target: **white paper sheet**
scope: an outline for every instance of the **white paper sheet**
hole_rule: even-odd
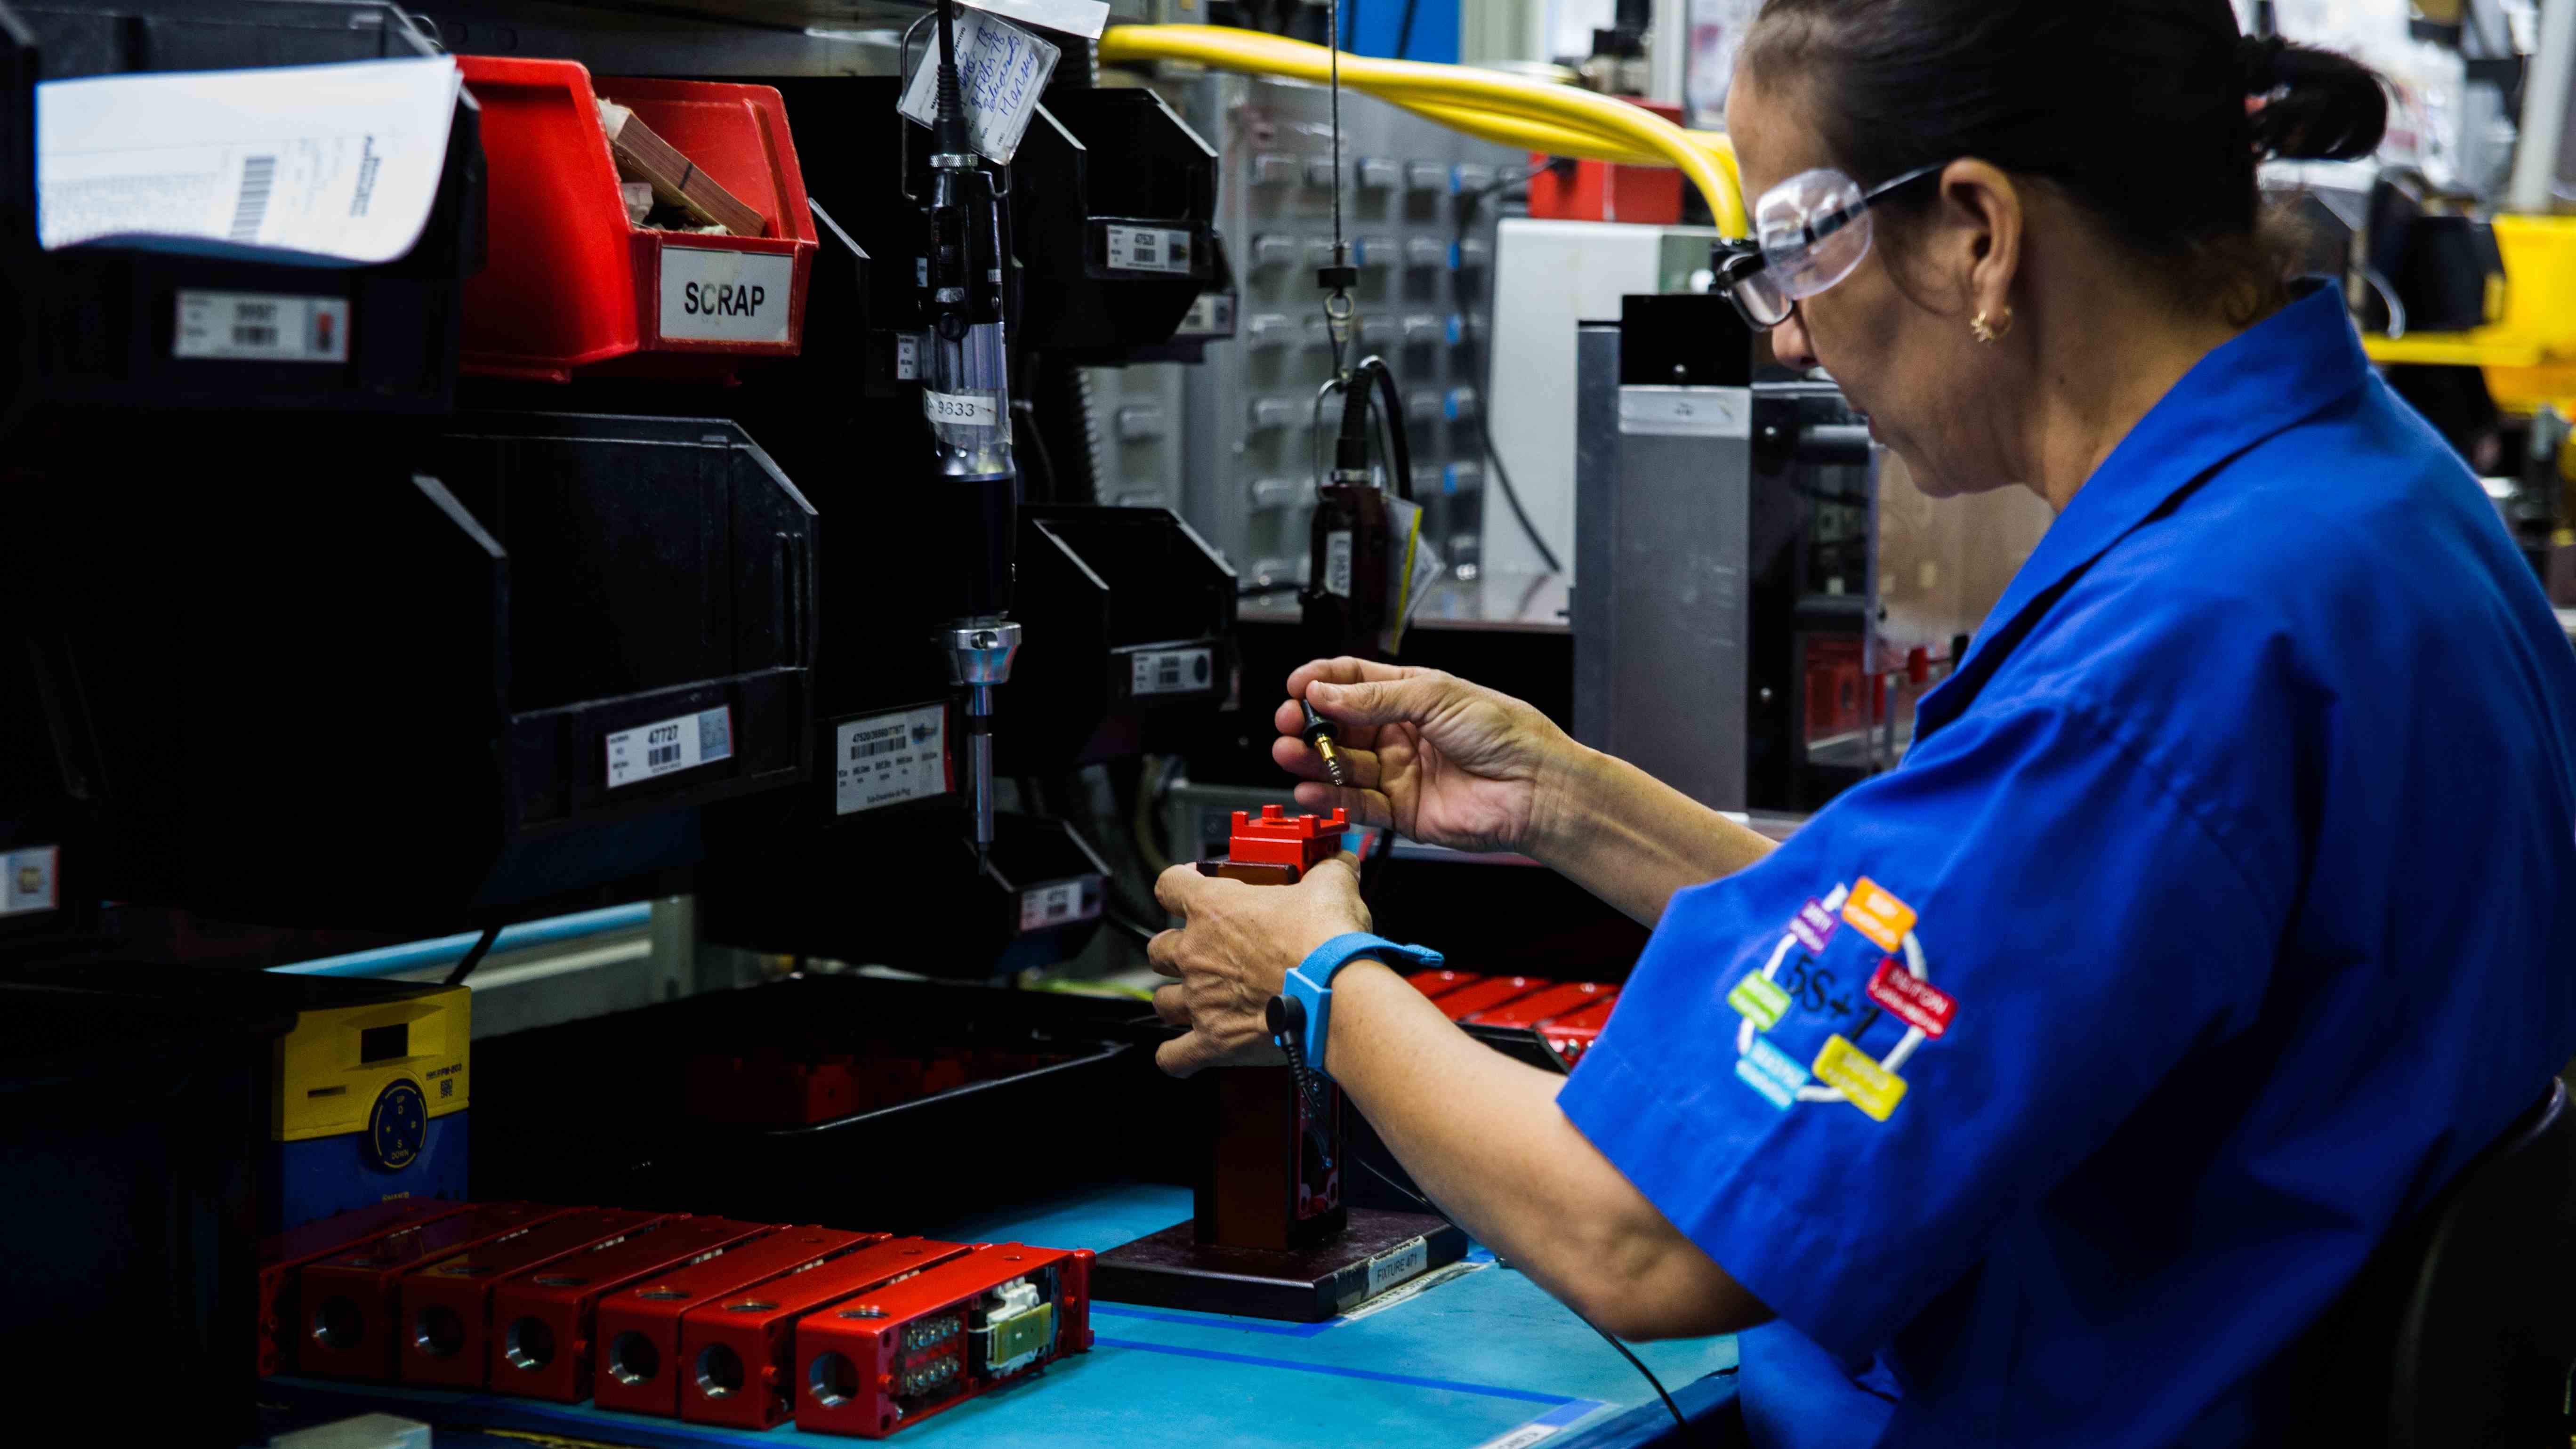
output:
[[[987,11],[1007,18],[1096,40],[1103,34],[1111,8],[1102,0],[959,0],[962,5]]]
[[[460,82],[453,58],[435,57],[257,70],[120,75],[44,83],[37,95],[39,235],[47,251],[109,237],[170,238],[219,246],[275,248],[361,265],[395,260],[417,243],[437,194]]]

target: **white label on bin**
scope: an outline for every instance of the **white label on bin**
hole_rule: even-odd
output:
[[[948,793],[944,704],[933,704],[896,712],[870,715],[839,722],[834,729],[836,813],[844,815]]]
[[[998,422],[998,406],[991,394],[949,394],[925,388],[923,395],[923,412],[932,423],[947,423],[968,426],[994,427]]]
[[[659,335],[666,340],[697,340],[785,344],[791,340],[790,317],[794,269],[792,256],[666,245],[661,255]]]
[[[1022,893],[1020,899],[1020,930],[1024,932],[1048,928],[1097,917],[1101,912],[1100,891],[1086,889],[1088,881],[1075,879],[1034,887]]]
[[[1185,274],[1190,273],[1192,262],[1190,233],[1184,230],[1131,226],[1111,225],[1106,227],[1107,265],[1111,268]]]
[[[1336,530],[1328,533],[1326,541],[1326,560],[1322,586],[1325,593],[1344,598],[1353,598],[1354,543],[1352,531]]]
[[[176,320],[171,354],[177,358],[334,363],[347,361],[350,305],[346,298],[184,290],[176,294]]]
[[[1131,694],[1138,697],[1201,691],[1215,686],[1213,649],[1204,646],[1190,648],[1144,651],[1131,656]]]
[[[606,740],[607,787],[611,789],[729,758],[733,755],[729,707],[718,708],[681,716],[609,735]]]
[[[0,854],[0,917],[58,908],[58,847],[38,845]]]
[[[1427,1239],[1417,1238],[1402,1246],[1372,1259],[1368,1265],[1368,1296],[1373,1297],[1422,1273],[1427,1267]]]

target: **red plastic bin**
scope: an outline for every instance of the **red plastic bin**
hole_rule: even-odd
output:
[[[816,235],[782,99],[773,87],[593,77],[576,61],[463,56],[458,65],[481,110],[488,175],[490,262],[466,287],[462,372],[560,383],[580,372],[728,380],[743,358],[797,355]],[[752,238],[648,230],[629,223],[596,99],[603,94],[632,113],[765,220],[764,236]],[[724,305],[698,305],[717,294]]]

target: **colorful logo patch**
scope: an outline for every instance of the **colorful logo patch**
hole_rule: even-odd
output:
[[[1957,1011],[1955,997],[1912,975],[1899,961],[1891,957],[1882,961],[1866,988],[1870,999],[1929,1038],[1937,1039],[1944,1036]]]
[[[1758,971],[1747,975],[1729,995],[1729,1004],[1751,1021],[1757,1029],[1767,1031],[1776,1025],[1793,1003],[1785,990]]]
[[[1888,1120],[1906,1092],[1907,1084],[1839,1034],[1830,1036],[1814,1063],[1813,1077],[1842,1093],[1844,1097],[1872,1119],[1883,1123]]]
[[[1736,1067],[1736,1075],[1784,1112],[1795,1104],[1797,1091],[1810,1082],[1810,1074],[1767,1040],[1757,1036],[1750,1050],[1740,1057]]]
[[[1790,932],[1810,954],[1821,954],[1836,931],[1838,923],[1833,915],[1820,901],[1811,898],[1801,908],[1789,927]]]
[[[1842,918],[1891,954],[1900,951],[1904,937],[1915,925],[1917,917],[1913,909],[1865,876],[1854,885],[1842,911]]]

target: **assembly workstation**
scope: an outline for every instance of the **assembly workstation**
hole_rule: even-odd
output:
[[[63,1395],[0,1438],[328,1449],[524,1444],[1739,1446],[2564,1442],[2576,1348],[2576,1127],[2555,1079],[2576,1038],[2576,548],[2575,1],[2111,0],[2081,15],[2033,0],[666,0],[0,0],[0,771],[0,1339],[22,1385]]]

